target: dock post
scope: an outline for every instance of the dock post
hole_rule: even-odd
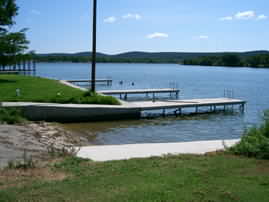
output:
[[[244,113],[245,111],[245,104],[244,103],[240,105],[240,109],[241,113]]]
[[[153,102],[155,102],[155,93],[153,93]]]
[[[178,111],[179,111],[179,115],[182,115],[182,108],[179,108]]]
[[[195,109],[196,114],[198,114],[198,106],[196,106]]]
[[[162,114],[163,117],[165,117],[165,113],[166,111],[164,107]]]
[[[124,97],[125,100],[127,100],[127,92]]]
[[[176,99],[180,98],[179,97],[179,92],[177,90],[176,95]]]

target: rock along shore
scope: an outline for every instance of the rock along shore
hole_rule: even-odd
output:
[[[73,135],[69,132],[63,129],[56,124],[42,122],[40,123],[32,123],[20,125],[0,125],[0,168],[7,166],[9,162],[14,162],[23,160],[25,156],[34,160],[40,160],[44,159],[48,157],[49,152],[61,151],[64,149],[69,149],[75,146],[83,145],[88,142],[85,138]]]

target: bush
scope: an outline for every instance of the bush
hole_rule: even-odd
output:
[[[73,104],[95,104],[120,105],[120,102],[115,98],[111,96],[100,95],[100,94],[89,92],[91,91],[87,91],[80,96],[72,97],[68,97],[64,95],[58,95],[48,101],[54,103],[68,104],[72,103]]]
[[[244,155],[248,157],[253,157],[263,159],[269,159],[269,111],[265,111],[264,114],[264,118],[263,116],[264,121],[260,127],[253,127],[247,130],[241,140],[240,143],[230,149],[233,153],[241,155]]]
[[[23,115],[23,114],[20,109],[14,108],[1,108],[0,106],[0,123],[12,124],[25,122],[26,120]]]

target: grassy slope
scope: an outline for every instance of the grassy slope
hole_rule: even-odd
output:
[[[107,96],[106,97],[102,96],[94,96],[90,99],[83,96],[84,92],[78,89],[75,89],[65,85],[61,84],[57,81],[43,78],[25,76],[15,75],[0,75],[0,101],[18,101],[41,102],[45,102],[74,103],[78,103],[79,98],[84,99],[85,103],[103,104],[101,103],[107,104],[118,104],[115,98]],[[19,88],[21,92],[21,96],[19,97],[16,96],[16,89]],[[60,92],[60,96],[56,95]]]
[[[70,173],[69,177],[62,181],[46,182],[39,180],[29,182],[20,187],[16,187],[17,182],[13,183],[13,187],[0,191],[0,201],[63,201],[75,201],[79,202],[90,201],[100,202],[141,201],[167,201],[192,202],[196,201],[205,202],[226,202],[230,201],[243,202],[255,202],[253,201],[265,202],[269,202],[269,161],[252,159],[242,157],[230,156],[222,154],[207,156],[192,156],[186,155],[161,158],[139,159],[101,163],[82,161],[75,159],[67,159],[56,167],[57,171],[61,170],[65,172]],[[9,183],[0,179],[0,186]]]

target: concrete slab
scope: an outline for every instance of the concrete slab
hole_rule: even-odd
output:
[[[237,139],[232,140],[224,140],[206,141],[188,142],[172,143],[142,144],[120,145],[98,146],[92,146],[82,147],[76,155],[81,158],[90,159],[94,161],[102,161],[121,160],[135,158],[145,158],[155,156],[161,156],[169,154],[204,154],[209,152],[213,152],[219,150],[224,150],[225,146],[230,147],[234,145],[240,141],[241,140]]]

